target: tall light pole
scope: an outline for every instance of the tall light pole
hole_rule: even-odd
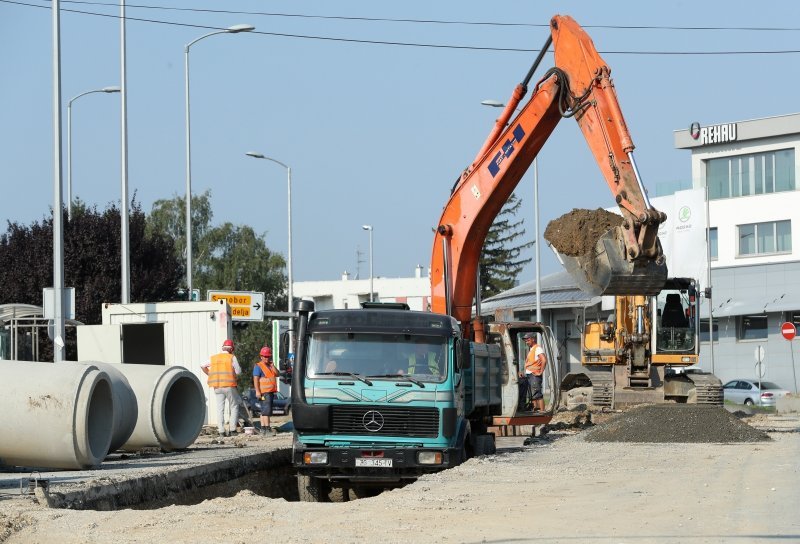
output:
[[[63,219],[62,208],[63,204],[62,193],[62,129],[61,118],[62,114],[60,34],[60,5],[59,0],[53,0],[51,6],[52,14],[53,58],[53,126],[54,194],[53,217],[53,258],[54,314],[53,348],[54,354],[54,362],[60,362],[64,360],[64,350],[65,322],[63,296],[64,286]]]
[[[370,279],[370,302],[374,301],[373,300],[373,295],[374,291],[373,286],[373,229],[372,225],[362,225],[362,229],[369,232],[369,257]]]
[[[534,177],[534,210],[535,232],[535,289],[536,311],[536,322],[542,322],[541,301],[540,266],[540,253],[539,232],[538,174],[538,159],[534,159],[533,163]],[[505,104],[496,100],[489,99],[481,101],[481,104],[489,107],[504,108]]]
[[[119,93],[121,89],[116,86],[110,86],[84,92],[70,99],[68,103],[67,122],[67,172],[68,176],[67,189],[67,196],[66,194],[67,204],[68,218],[72,220],[72,158],[71,143],[72,131],[71,127],[72,107],[72,103],[83,96],[95,93]]]
[[[192,242],[191,219],[191,147],[190,114],[189,55],[191,46],[201,40],[214,35],[228,33],[233,34],[252,31],[256,27],[248,24],[240,24],[206,34],[188,43],[185,47],[185,118],[186,140],[186,267],[187,289],[187,299],[192,300]]]
[[[254,158],[267,160],[277,164],[283,167],[287,170],[287,202],[288,234],[287,266],[288,284],[288,288],[287,292],[288,302],[288,311],[290,314],[293,310],[293,274],[292,251],[292,212],[291,189],[291,167],[275,159],[266,156],[260,153],[250,151],[245,154]],[[291,326],[289,332],[289,353],[293,353],[294,345],[294,332]]]
[[[121,93],[121,204],[120,208],[121,222],[121,229],[120,233],[121,239],[120,249],[121,259],[121,304],[128,304],[130,300],[130,272],[128,183],[128,140],[127,117],[127,92],[126,43],[126,11],[125,0],[120,0],[120,37],[121,41],[120,56],[121,75],[120,79]]]

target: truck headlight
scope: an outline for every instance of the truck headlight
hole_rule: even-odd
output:
[[[328,461],[328,452],[304,452],[304,464],[310,465],[313,464],[326,464]]]
[[[419,464],[424,465],[438,465],[442,463],[442,452],[426,451],[422,451],[417,454],[417,460]]]

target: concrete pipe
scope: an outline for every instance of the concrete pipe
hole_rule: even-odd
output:
[[[82,363],[96,366],[102,371],[107,373],[111,381],[114,406],[114,413],[112,429],[112,438],[109,452],[113,452],[121,448],[131,436],[135,428],[138,418],[138,406],[135,394],[128,380],[121,370],[122,365],[90,361],[83,361]]]
[[[90,364],[29,362],[25,361],[0,361],[0,383],[4,384],[4,391],[0,398],[0,462],[7,465],[44,468],[83,469],[99,466],[108,453],[111,442],[114,407],[111,381],[107,373]]]
[[[199,435],[205,418],[206,401],[202,385],[196,376],[185,368],[178,366],[161,366],[137,364],[118,365],[120,370],[127,378],[138,401],[138,418],[134,431],[122,448],[127,451],[134,451],[146,447],[158,447],[165,451],[169,451],[186,448],[194,442]]]

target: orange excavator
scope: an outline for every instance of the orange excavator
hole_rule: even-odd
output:
[[[632,158],[633,146],[616,99],[609,70],[582,29],[568,16],[555,16],[550,23],[551,36],[523,81],[516,90],[473,163],[459,178],[439,222],[431,262],[431,312],[412,312],[405,303],[363,303],[360,309],[315,310],[312,301],[298,301],[297,351],[292,383],[293,459],[301,501],[323,501],[368,496],[376,489],[395,487],[424,475],[458,465],[470,457],[495,452],[495,436],[488,427],[511,425],[540,425],[548,422],[559,403],[560,394],[556,342],[551,330],[542,323],[512,322],[483,324],[477,280],[480,253],[491,224],[561,118],[575,116],[624,215],[623,225],[599,237],[594,252],[568,260],[568,267],[587,290],[605,294],[657,294],[666,280],[666,266],[657,237],[658,226],[666,217],[649,204]],[[520,394],[520,365],[528,350],[522,339],[529,332],[537,333],[549,363],[546,367],[549,396],[545,412],[532,412]],[[555,50],[556,67],[547,71],[534,87],[530,100],[516,117],[510,119],[526,93],[528,84],[551,43]],[[473,299],[478,301],[477,317],[472,318]]]
[[[653,295],[659,293],[667,278],[667,268],[657,235],[658,227],[667,217],[650,204],[633,157],[634,146],[621,111],[607,65],[597,52],[591,39],[571,17],[558,15],[550,21],[551,34],[523,81],[517,86],[490,134],[471,165],[460,175],[439,221],[431,259],[432,311],[452,315],[461,323],[465,337],[482,343],[486,338],[481,315],[472,318],[473,299],[479,300],[476,273],[484,240],[495,218],[557,125],[564,118],[574,116],[623,215],[622,225],[607,232],[596,241],[595,250],[580,256],[561,255],[565,266],[583,290],[595,295]],[[528,101],[517,115],[511,119],[527,92],[533,74],[552,44],[556,63],[538,80]]]

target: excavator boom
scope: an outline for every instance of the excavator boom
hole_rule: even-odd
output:
[[[461,175],[441,216],[433,246],[431,273],[433,311],[453,315],[468,330],[476,290],[478,265],[483,244],[490,228],[505,203],[561,119],[574,116],[623,215],[623,224],[601,238],[594,252],[579,256],[566,256],[564,264],[583,288],[596,294],[657,293],[668,275],[657,236],[658,225],[667,217],[650,205],[633,159],[633,144],[620,109],[607,65],[597,52],[590,38],[571,17],[554,16],[550,25],[551,35],[523,82],[519,84],[471,166]],[[515,118],[510,119],[526,93],[529,80],[551,42],[555,52],[555,67],[548,70],[535,86],[530,99]]]

